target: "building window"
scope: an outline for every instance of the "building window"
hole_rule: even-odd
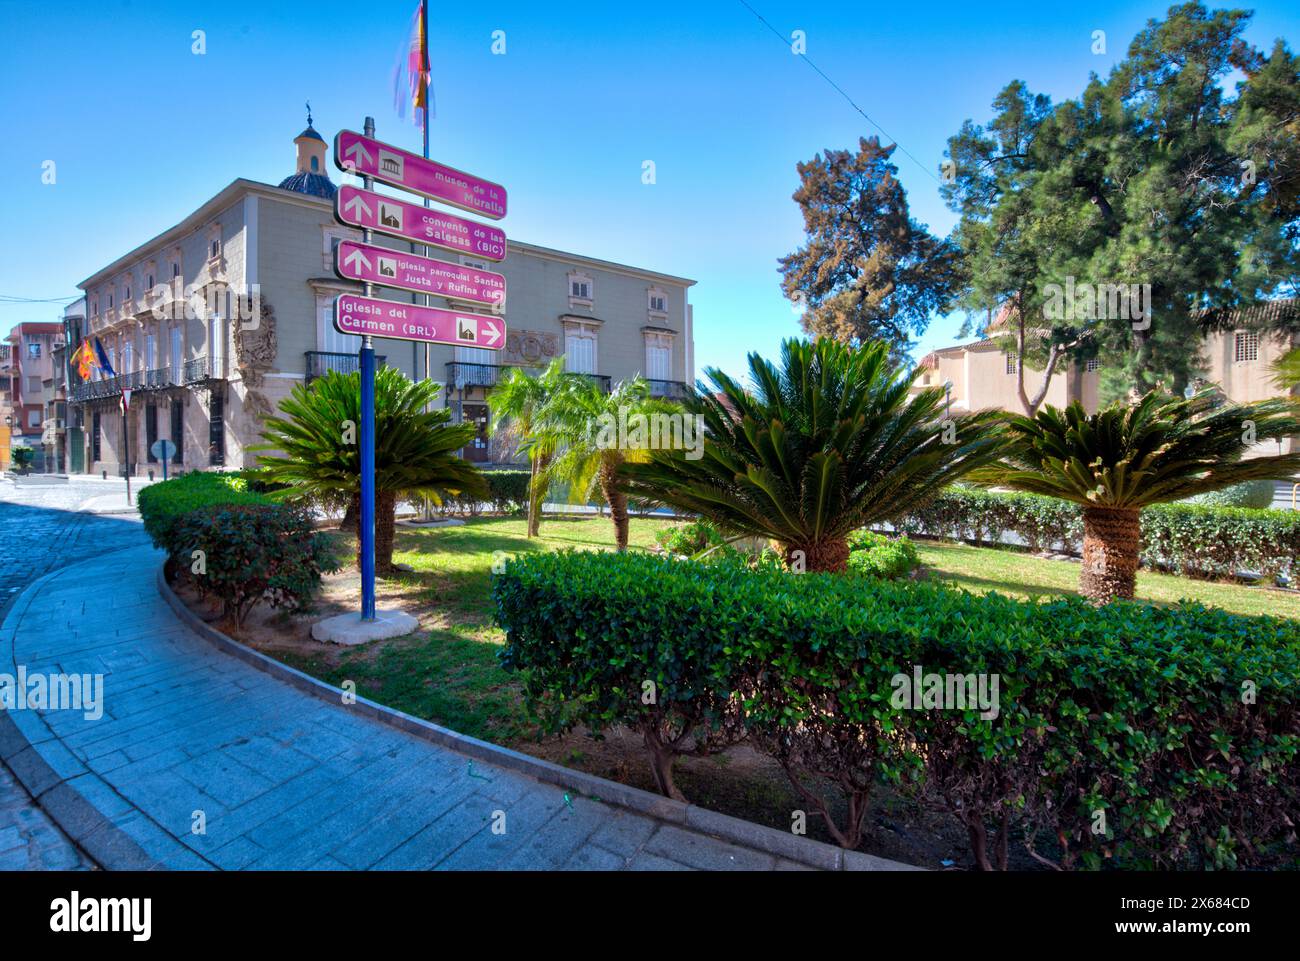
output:
[[[318,302],[318,340],[319,350],[330,353],[358,355],[362,341],[361,336],[346,334],[338,331],[333,325],[333,304]]]
[[[123,359],[123,369],[118,373],[130,373],[135,369],[133,364],[134,358],[133,344],[130,340],[126,340],[123,345],[122,357]]]
[[[1006,363],[1005,367],[1007,375],[1013,375],[1017,373],[1018,369],[1017,356],[1008,354],[1006,357]]]
[[[37,341],[31,341],[28,345],[28,353],[30,358],[35,359],[39,359],[41,356],[41,344]]]
[[[39,394],[42,390],[42,379],[38,376],[28,376],[27,381],[27,385],[25,393],[32,394]]]
[[[181,383],[183,352],[182,331],[180,326],[172,326],[170,330],[170,362],[172,382],[177,384]]]
[[[1245,363],[1257,361],[1259,357],[1259,342],[1258,333],[1251,331],[1236,332],[1234,339],[1234,360],[1238,363]]]
[[[570,306],[592,306],[594,284],[591,277],[582,273],[574,271],[568,274],[568,286]]]
[[[101,460],[101,414],[97,411],[92,414],[91,443],[91,458],[92,462],[97,462]]]
[[[1099,358],[1094,357],[1087,360],[1085,366],[1085,372],[1094,372],[1100,369],[1102,365]]]
[[[593,330],[583,327],[572,327],[565,331],[565,368],[569,373],[596,374],[596,335]]]
[[[173,464],[183,464],[183,407],[181,402],[173,401],[170,408],[170,426],[171,438],[175,447],[172,459]]]
[[[171,265],[171,277],[174,279],[179,277],[181,272],[180,262],[174,260]]]
[[[28,426],[34,428],[41,426],[41,410],[30,410],[28,417]]]
[[[215,237],[210,240],[210,252],[209,250],[210,259],[216,259],[220,256],[221,250],[221,243],[219,238]]]
[[[157,463],[158,459],[153,452],[153,447],[158,439],[158,409],[156,404],[148,403],[145,409],[145,439],[148,463]]]
[[[656,288],[651,288],[648,292],[648,308],[649,312],[657,314],[666,314],[667,310],[666,293]]]
[[[143,368],[147,370],[153,369],[157,361],[156,354],[156,339],[154,333],[148,332],[145,337],[143,364]]]
[[[209,402],[209,466],[224,466],[225,460],[224,427],[224,398],[222,390],[213,390],[210,395]]]
[[[646,330],[645,335],[645,376],[652,381],[668,381],[672,379],[672,350],[673,340],[671,334]]]

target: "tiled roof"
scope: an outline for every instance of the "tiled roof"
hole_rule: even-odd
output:
[[[286,178],[278,184],[280,188],[331,200],[335,197],[337,189],[327,175],[309,172],[300,172]]]

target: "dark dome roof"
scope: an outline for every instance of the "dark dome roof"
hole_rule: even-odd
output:
[[[310,125],[294,140],[304,138],[314,139],[318,141],[324,142],[324,140],[316,130]]]
[[[337,189],[327,175],[309,172],[300,172],[284,179],[278,186],[282,189],[290,190],[330,200],[335,198]]]

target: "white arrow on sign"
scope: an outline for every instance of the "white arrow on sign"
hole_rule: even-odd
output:
[[[358,208],[364,212],[368,219],[372,214],[372,211],[358,194],[345,204],[344,210],[348,213],[355,219],[361,219],[357,213]]]
[[[356,156],[359,152],[364,159],[364,163],[368,166],[373,163],[373,158],[360,141],[355,141],[345,152],[345,157],[352,157],[354,166],[356,163]]]
[[[355,267],[358,261],[363,265],[367,271],[371,270],[372,266],[369,260],[362,254],[360,250],[354,248],[344,260],[345,266],[350,266]]]
[[[501,329],[489,320],[484,325],[489,335],[486,339],[487,345],[493,345],[501,338]]]

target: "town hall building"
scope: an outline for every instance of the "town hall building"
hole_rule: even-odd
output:
[[[338,224],[333,213],[336,186],[327,172],[327,143],[310,124],[296,139],[296,171],[277,185],[238,178],[176,225],[101,268],[78,285],[86,297],[85,314],[66,333],[70,348],[97,337],[115,374],[95,372],[85,383],[72,370],[67,390],[70,442],[83,447],[67,461],[92,474],[162,473],[151,447],[158,438],[175,442],[171,473],[255,466],[262,421],[296,385],[328,372],[355,370],[360,338],[339,333],[332,324],[333,298],[362,288],[333,274],[334,249],[341,240],[361,238],[361,231]],[[679,396],[694,379],[693,322],[689,279],[511,240],[505,261],[492,265],[462,256],[459,263],[500,272],[507,278],[507,344],[501,351],[374,338],[377,358],[414,379],[431,378],[441,384],[455,420],[478,423],[479,435],[463,455],[482,463],[510,462],[515,451],[488,436],[487,394],[508,367],[539,368],[560,357],[569,371],[588,375],[605,387],[640,374],[660,396]],[[489,308],[435,298],[432,305],[464,312],[489,312]],[[423,297],[383,288],[375,296],[409,302]],[[133,391],[125,429],[119,400],[124,387]],[[377,237],[373,242],[408,251],[411,245]]]

